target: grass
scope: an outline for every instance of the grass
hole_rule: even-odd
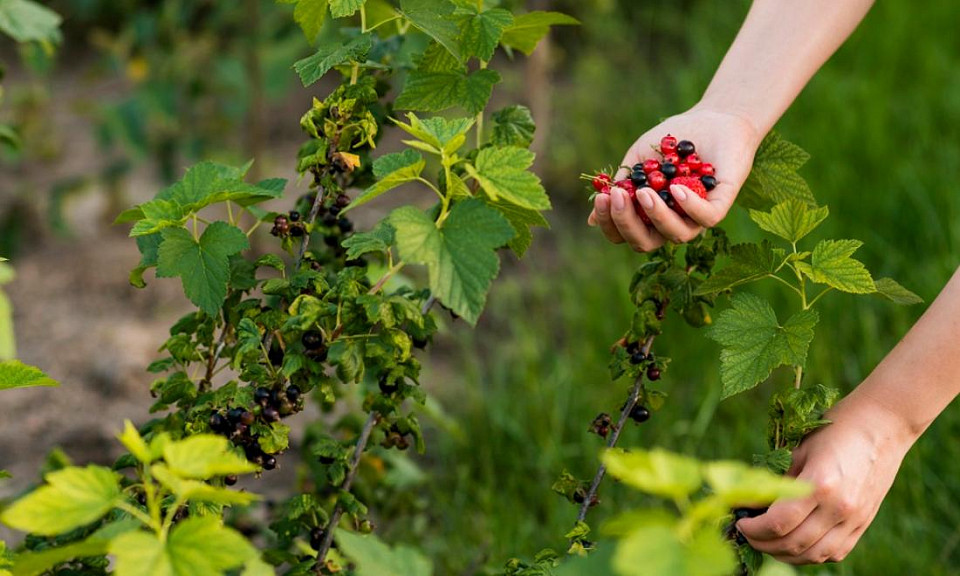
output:
[[[599,411],[615,411],[625,394],[624,386],[610,383],[606,373],[607,348],[623,332],[629,313],[625,289],[638,257],[622,247],[609,246],[582,223],[586,210],[577,173],[617,162],[632,139],[662,118],[692,104],[705,86],[745,14],[747,3],[696,2],[673,4],[594,2],[574,10],[585,26],[559,35],[564,57],[546,179],[560,209],[551,231],[523,264],[510,267],[496,287],[479,331],[458,331],[453,364],[433,376],[441,381],[438,398],[460,426],[460,434],[434,433],[433,479],[426,491],[434,512],[415,532],[417,540],[439,561],[438,574],[458,574],[477,564],[499,565],[512,555],[530,556],[543,546],[560,546],[576,512],[548,489],[563,468],[585,477],[594,469],[600,441],[585,429]],[[960,81],[955,73],[959,39],[953,33],[954,9],[946,3],[878,3],[861,28],[810,84],[777,128],[813,155],[804,172],[818,198],[833,214],[819,236],[858,238],[866,242],[859,255],[878,276],[891,276],[931,301],[960,262],[960,197],[953,188],[960,161]],[[960,574],[960,414],[952,404],[911,451],[880,513],[856,550],[844,564],[803,569],[805,574]],[[761,445],[770,385],[718,404],[718,350],[694,330],[673,326],[657,347],[675,360],[662,386],[671,393],[666,408],[644,427],[625,434],[622,446],[661,445],[700,456],[748,459]],[[876,299],[836,295],[823,299],[818,337],[810,353],[810,378],[848,390],[862,380],[919,316],[923,307],[900,309]],[[607,485],[597,517],[636,503],[636,496]],[[735,239],[752,234],[742,213],[734,213],[724,225]]]

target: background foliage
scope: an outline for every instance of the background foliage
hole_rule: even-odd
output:
[[[607,353],[631,310],[625,290],[637,258],[621,247],[610,246],[584,224],[586,195],[575,174],[618,161],[629,142],[659,119],[695,103],[735,33],[750,3],[691,0],[670,4],[624,0],[564,1],[547,4],[581,19],[583,26],[554,34],[551,83],[533,86],[519,66],[505,77],[506,85],[534,99],[553,92],[552,113],[537,120],[549,127],[550,139],[541,145],[539,166],[555,203],[552,226],[522,264],[507,263],[477,332],[457,329],[436,351],[446,358],[426,374],[436,401],[427,435],[430,458],[416,462],[420,468],[394,478],[395,486],[417,486],[414,496],[396,504],[414,515],[380,526],[386,541],[416,543],[435,559],[438,573],[459,574],[498,566],[511,555],[531,556],[543,546],[555,546],[576,512],[548,489],[563,467],[585,476],[595,465],[601,440],[586,431],[591,418],[623,397],[624,390],[607,385]],[[957,266],[960,250],[960,197],[951,191],[951,176],[960,165],[960,88],[955,70],[959,39],[952,33],[955,10],[948,2],[915,4],[878,3],[856,34],[813,81],[777,127],[781,132],[813,155],[802,171],[821,203],[830,205],[832,216],[818,237],[860,237],[866,244],[858,255],[878,277],[893,276],[929,302]],[[889,498],[859,547],[843,565],[804,569],[808,574],[960,574],[960,446],[955,442],[960,420],[955,404],[935,423],[909,456]],[[717,345],[679,326],[657,343],[674,360],[666,385],[672,389],[670,402],[641,431],[628,430],[621,445],[658,445],[704,458],[748,458],[763,448],[762,426],[769,390],[758,389],[721,405]],[[815,342],[809,354],[815,372],[835,375],[831,384],[847,390],[861,380],[908,328],[922,308],[899,308],[866,299],[840,296],[823,301],[821,333],[833,336]],[[80,9],[97,4],[92,0],[52,2],[66,17],[66,40],[94,53],[93,24],[81,23]],[[597,514],[637,505],[640,495],[608,486]],[[24,186],[10,162],[0,165],[0,197]],[[738,210],[725,225],[733,238],[747,234],[746,214]],[[126,56],[104,74],[130,73]],[[133,13],[118,13],[116,21],[136,27]],[[199,75],[202,60],[179,61]],[[159,162],[158,152],[147,150],[141,157]],[[311,51],[297,38],[294,42],[304,57]],[[276,122],[289,124],[290,115],[279,114]],[[296,80],[289,69],[283,82]]]

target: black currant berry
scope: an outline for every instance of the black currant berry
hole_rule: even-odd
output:
[[[255,390],[254,395],[254,399],[257,404],[264,406],[269,402],[271,394],[270,390],[264,387],[260,387]]]
[[[631,355],[630,360],[631,364],[635,365],[640,364],[645,361],[647,357],[641,350]]]
[[[328,465],[332,464],[337,461],[335,457],[325,456],[322,455],[318,457],[318,460],[321,464]]]
[[[323,334],[317,330],[309,330],[304,332],[301,338],[301,341],[305,349],[310,350],[315,350],[319,348],[323,345]]]
[[[325,533],[322,528],[317,527],[311,530],[310,537],[310,546],[315,550],[319,550],[323,544]]]
[[[329,212],[323,216],[322,223],[326,226],[330,227],[336,225],[339,219],[334,215]]]
[[[658,380],[661,376],[660,369],[655,366],[650,366],[647,371],[647,376],[649,380],[654,381]]]
[[[413,338],[412,341],[414,347],[421,350],[426,348],[429,343],[427,339],[423,338]]]
[[[274,221],[274,225],[278,227],[286,226],[288,224],[288,220],[286,216],[282,215],[277,215],[279,216],[276,216]]]
[[[387,375],[383,375],[379,380],[378,386],[380,390],[384,395],[388,395],[392,394],[397,391],[399,387],[396,381],[390,381]]]
[[[342,208],[337,205],[333,205],[335,206],[330,207],[329,212],[331,215],[336,216],[341,212]]]
[[[628,342],[625,346],[627,353],[633,355],[640,351],[641,349],[639,341],[634,341]]]
[[[644,406],[638,404],[634,406],[630,413],[629,417],[637,423],[641,423],[645,422],[649,419],[651,415],[649,410]]]
[[[732,510],[736,521],[738,521],[744,518],[751,518],[759,516],[767,512],[768,508],[748,508],[742,507]]]
[[[248,426],[253,424],[255,420],[255,417],[253,413],[247,410],[243,410],[239,418],[239,422],[244,425]]]
[[[661,166],[661,171],[667,179],[671,179],[677,176],[678,171],[677,166],[671,163],[663,163]]]
[[[633,184],[638,188],[646,186],[648,181],[647,175],[642,171],[635,171],[631,174],[630,179]]]
[[[283,362],[284,356],[284,351],[278,346],[276,346],[271,348],[268,354],[268,358],[270,362],[273,366],[281,366]]]
[[[266,470],[271,470],[275,469],[277,465],[277,461],[275,457],[271,455],[267,455],[269,456],[264,457],[262,467]]]
[[[336,222],[341,232],[345,234],[352,232],[354,228],[353,222],[346,218],[341,218]]]
[[[301,216],[299,212],[295,210],[291,210],[293,211],[290,211],[288,217],[290,222],[296,222],[300,221]]]
[[[235,485],[238,481],[238,476],[234,475],[231,475],[224,477],[224,481],[225,485],[230,486],[231,486]]]
[[[302,237],[305,232],[304,228],[300,225],[290,226],[290,232],[291,236],[296,237]]]
[[[690,155],[696,152],[696,149],[694,143],[688,140],[681,140],[677,145],[676,154],[681,158],[685,158]]]
[[[210,427],[213,431],[219,432],[223,431],[227,423],[223,416],[219,413],[213,413],[209,418],[208,423]]]
[[[709,191],[713,189],[717,186],[717,179],[713,176],[707,175],[700,178],[701,182],[706,190]]]
[[[279,412],[276,408],[272,407],[268,407],[263,409],[262,414],[263,418],[268,422],[276,422],[280,420],[281,416]]]
[[[339,194],[336,198],[335,205],[340,208],[344,208],[350,204],[351,200],[346,194]]]
[[[300,399],[301,395],[301,391],[299,387],[295,385],[290,385],[287,389],[285,393],[287,398],[290,402],[295,403]]]
[[[328,349],[325,347],[321,347],[315,350],[308,350],[306,354],[308,357],[317,362],[323,362],[327,359],[328,355]]]
[[[232,408],[227,413],[227,417],[230,422],[235,424],[241,421],[241,418],[245,410],[241,408]]]
[[[574,491],[573,498],[574,502],[578,504],[582,504],[586,499],[586,491],[582,488],[578,488]]]
[[[671,194],[666,190],[661,190],[657,193],[663,201],[671,210],[674,206],[674,200]]]

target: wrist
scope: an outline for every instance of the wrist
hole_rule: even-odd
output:
[[[858,427],[875,445],[887,448],[900,449],[905,454],[930,423],[915,422],[901,409],[872,394],[866,382],[827,412],[826,418],[837,424]]]
[[[771,128],[770,126],[765,127],[748,111],[736,106],[705,94],[689,111],[700,113],[723,116],[732,120],[739,124],[743,134],[748,138],[751,147],[754,151],[759,147],[760,143]]]

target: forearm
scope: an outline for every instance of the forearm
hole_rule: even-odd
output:
[[[874,0],[755,0],[745,22],[721,64],[698,106],[736,114],[749,120],[760,135],[766,134],[779,119],[813,75],[850,35],[872,6]]]
[[[920,435],[960,392],[960,270],[958,270],[937,298],[903,339],[845,401],[841,410],[851,410],[851,414],[868,413],[869,409],[864,410],[865,406],[879,407],[895,416],[895,421],[902,422],[902,431],[911,441]]]

